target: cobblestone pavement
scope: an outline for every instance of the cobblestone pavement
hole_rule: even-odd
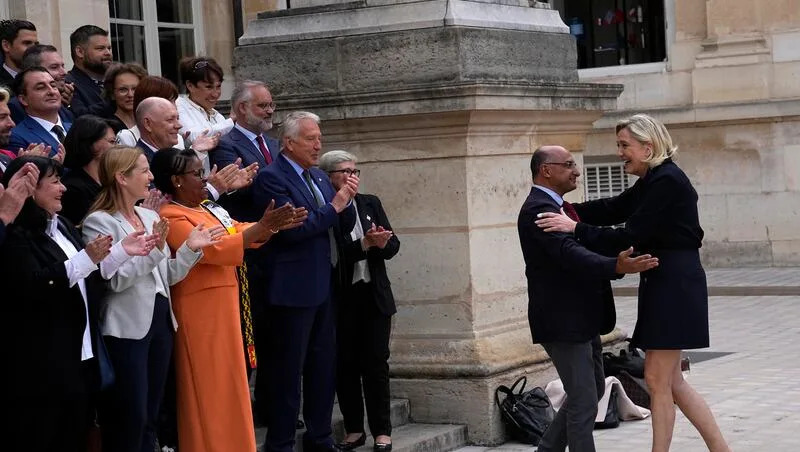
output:
[[[700,351],[733,352],[728,355],[692,364],[686,379],[706,398],[726,438],[734,451],[782,452],[800,451],[800,296],[756,296],[710,296],[711,347]],[[740,269],[712,270],[708,272],[709,286],[800,286],[800,268],[785,269]],[[597,451],[650,451],[651,425],[649,420],[622,422],[619,428],[594,432]],[[671,451],[690,452],[707,450],[699,434],[678,410]],[[635,320],[636,299],[632,297],[617,297],[618,327],[632,333]],[[484,452],[490,449],[503,451],[516,450],[531,452],[536,449],[517,443],[507,443],[495,448],[473,447],[463,448],[458,452]],[[638,278],[625,277],[623,285],[637,282]]]

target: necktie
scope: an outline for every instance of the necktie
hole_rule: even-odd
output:
[[[257,141],[261,152],[264,156],[267,165],[271,164],[272,162],[272,158],[269,150],[265,144],[265,143],[262,136],[258,135],[256,138]]]
[[[562,207],[566,215],[571,219],[577,222],[581,221],[580,220],[579,216],[576,210],[572,204],[567,201],[563,201]]]
[[[55,133],[59,142],[63,143],[65,138],[65,134],[64,130],[60,125],[56,124],[56,126],[55,124],[51,130],[51,131]]]
[[[305,181],[318,207],[321,207],[325,205],[324,199],[321,199],[314,187],[314,185],[309,171],[305,170],[302,174]],[[331,264],[335,267],[338,261],[338,253],[336,241],[332,227],[328,229],[331,254]]]

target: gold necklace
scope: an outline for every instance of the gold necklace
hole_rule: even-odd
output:
[[[128,214],[123,213],[124,218],[132,225],[135,230],[144,229],[143,223],[141,221],[138,217],[134,211],[133,217],[132,218],[127,215]]]
[[[195,211],[203,212],[204,210],[201,206],[195,207],[191,207],[183,204],[177,201],[173,200],[170,201],[170,202],[179,206]]]

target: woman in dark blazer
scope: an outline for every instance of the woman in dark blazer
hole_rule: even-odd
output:
[[[101,189],[98,171],[100,159],[107,150],[116,144],[115,134],[107,120],[93,115],[86,115],[78,118],[73,124],[66,136],[64,144],[67,151],[65,157],[64,166],[69,169],[62,181],[67,189],[62,198],[63,207],[60,214],[68,219],[74,224],[80,224],[97,197]]]
[[[356,225],[350,230],[344,231],[340,264],[340,286],[338,297],[339,318],[337,328],[337,392],[347,434],[338,447],[344,450],[351,450],[364,444],[366,440],[364,429],[364,398],[366,403],[369,428],[374,440],[374,451],[387,452],[392,450],[391,437],[389,378],[388,364],[391,317],[397,310],[386,271],[385,260],[391,259],[399,251],[400,241],[393,235],[389,221],[377,196],[357,193],[353,201],[357,212]],[[344,151],[330,151],[320,158],[320,169],[327,172],[336,190],[340,189],[351,174],[360,175],[360,170],[356,169],[357,158]]]
[[[27,199],[19,215],[7,230],[7,237],[0,247],[0,283],[5,291],[0,308],[0,318],[5,319],[0,338],[5,347],[1,387],[4,415],[2,442],[5,450],[46,451],[82,451],[86,449],[88,428],[94,417],[93,396],[107,380],[103,348],[97,329],[98,302],[105,288],[97,270],[98,265],[110,274],[131,256],[147,252],[152,247],[141,234],[131,235],[112,247],[111,236],[99,237],[85,245],[71,222],[57,215],[65,187],[60,183],[61,165],[57,161],[43,157],[19,157],[10,164],[2,179],[5,184],[27,163],[33,163],[40,172],[33,196]]]
[[[671,160],[677,149],[663,124],[646,115],[640,114],[619,122],[616,127],[618,154],[623,161],[625,172],[640,177],[633,186],[618,196],[574,205],[581,221],[576,223],[564,215],[546,213],[536,223],[547,231],[573,232],[579,242],[590,248],[617,252],[632,246],[639,252],[659,257],[659,266],[640,275],[637,321],[632,340],[635,344],[646,350],[645,377],[651,396],[651,407],[653,418],[653,451],[669,451],[675,420],[674,403],[678,406],[701,434],[710,451],[725,451],[729,449],[706,402],[683,378],[680,368],[681,350],[709,347],[708,299],[705,273],[700,261],[699,252],[703,236],[697,209],[698,195],[685,173]],[[619,228],[606,227],[624,222],[626,226]]]

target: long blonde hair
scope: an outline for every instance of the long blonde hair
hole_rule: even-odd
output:
[[[96,200],[89,210],[89,214],[95,211],[115,212],[121,210],[122,206],[120,205],[122,198],[121,190],[116,181],[116,174],[130,175],[134,168],[139,157],[142,153],[141,149],[136,147],[122,146],[113,146],[106,151],[101,157],[98,172],[101,186],[101,190]]]
[[[617,134],[624,129],[628,130],[632,137],[641,143],[650,143],[652,147],[651,155],[645,160],[650,168],[654,168],[664,162],[666,159],[671,158],[677,153],[677,146],[673,145],[671,137],[665,126],[659,121],[646,114],[636,114],[627,119],[621,120],[617,123],[615,130]]]

